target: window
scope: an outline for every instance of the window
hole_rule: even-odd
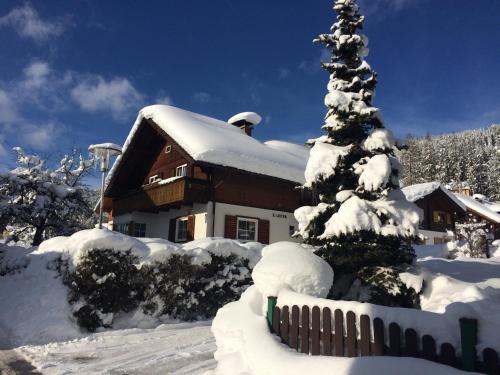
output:
[[[443,211],[434,211],[433,214],[433,219],[434,223],[447,224],[451,224],[451,216],[450,214]]]
[[[294,234],[295,232],[295,226],[291,225],[290,227],[289,225],[289,234],[291,238]]]
[[[172,146],[171,145],[167,145],[165,148],[165,153],[170,153],[172,149]]]
[[[146,224],[144,223],[134,223],[133,236],[136,237],[145,237],[146,235]]]
[[[180,218],[176,220],[175,241],[176,242],[183,242],[187,241],[188,220],[187,217],[183,217],[185,218]]]
[[[114,224],[113,226],[113,230],[120,233],[127,234],[128,236],[129,232],[129,225],[128,223],[126,224]]]
[[[177,167],[176,170],[176,175],[177,177],[182,176],[186,176],[187,174],[187,164],[183,164],[183,165]]]
[[[156,182],[161,180],[160,176],[158,175],[154,175],[149,177],[149,184],[152,184]]]
[[[254,219],[244,218],[237,218],[237,239],[243,241],[257,241],[257,236],[258,220]]]

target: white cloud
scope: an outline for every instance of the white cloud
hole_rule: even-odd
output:
[[[172,105],[173,102],[172,101],[171,97],[170,97],[166,95],[160,95],[162,96],[158,96],[155,100],[155,103],[158,104]]]
[[[130,110],[136,110],[143,100],[143,95],[139,93],[128,79],[122,78],[117,78],[107,81],[100,76],[93,76],[85,79],[71,90],[71,97],[78,103],[82,110],[91,112],[104,111],[109,111],[114,118],[119,119],[125,115]]]
[[[195,102],[202,103],[206,103],[210,101],[211,100],[211,96],[209,93],[205,92],[198,92],[193,95],[193,99]]]
[[[43,87],[47,82],[51,70],[48,63],[43,61],[35,61],[26,67],[23,71],[24,75],[24,79],[21,84],[27,89],[38,89]]]
[[[58,21],[46,21],[41,19],[37,11],[28,2],[22,6],[13,9],[6,15],[0,18],[0,26],[5,26],[12,27],[21,37],[30,38],[38,42],[42,42],[47,40],[51,37],[60,35],[64,31],[64,27],[62,23]]]
[[[49,124],[39,125],[25,124],[21,126],[22,133],[21,138],[25,144],[38,150],[48,150],[54,145],[60,130],[60,127],[53,123],[47,123]]]
[[[15,122],[19,119],[19,115],[16,108],[14,103],[7,92],[1,89],[0,90],[0,124],[4,125],[5,124],[10,124]]]

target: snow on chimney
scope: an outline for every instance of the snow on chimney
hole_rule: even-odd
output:
[[[251,136],[252,134],[253,127],[259,124],[262,119],[260,115],[254,112],[244,112],[235,115],[230,118],[227,122],[232,125],[244,130],[247,135]]]

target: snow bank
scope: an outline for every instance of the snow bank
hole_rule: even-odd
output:
[[[259,291],[257,286],[251,286],[242,296],[239,301],[228,304],[218,311],[217,315],[212,324],[212,331],[216,339],[217,349],[214,356],[218,363],[214,374],[221,375],[267,375],[274,374],[301,375],[309,373],[317,375],[331,375],[333,370],[336,374],[365,375],[369,373],[392,375],[400,374],[413,375],[419,375],[424,372],[431,374],[457,374],[464,373],[450,367],[412,358],[375,357],[353,358],[347,358],[320,356],[314,357],[298,353],[281,344],[277,337],[270,333],[266,319],[263,314],[263,296]],[[280,293],[296,293],[289,291],[283,291]]]
[[[333,282],[333,272],[331,268],[324,260],[312,253],[312,251],[296,243],[288,242],[279,242],[264,248],[262,252],[262,258],[255,267],[252,273],[252,277],[256,286],[264,296],[277,296],[280,290],[284,288],[319,297],[324,297],[328,294]]]
[[[68,237],[56,237],[43,242],[35,253],[40,254],[51,252],[62,253],[62,260],[68,260],[71,266],[76,266],[89,251],[95,249],[111,249],[115,251],[129,251],[138,258],[140,263],[144,263],[156,261],[164,261],[174,254],[192,256],[192,262],[199,265],[209,263],[211,259],[211,254],[223,256],[234,255],[249,260],[249,266],[253,267],[261,257],[262,244],[253,242],[243,244],[233,240],[222,238],[208,238],[190,242],[181,245],[157,238],[136,238],[106,229],[90,229],[78,232]]]

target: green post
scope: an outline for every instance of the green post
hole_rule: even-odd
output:
[[[477,319],[461,318],[460,321],[461,338],[462,358],[462,369],[468,371],[474,371],[475,369],[477,354],[476,350],[478,330],[478,324]]]
[[[267,317],[269,327],[272,328],[273,321],[274,309],[277,303],[277,297],[268,297]]]

